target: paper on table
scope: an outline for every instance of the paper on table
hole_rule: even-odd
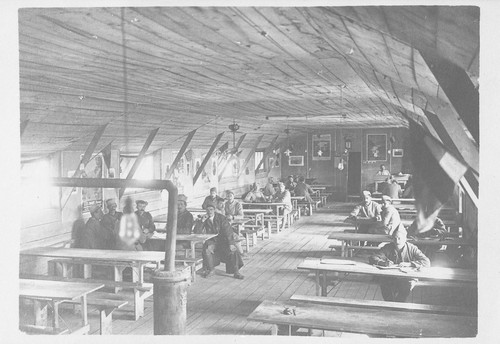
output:
[[[320,263],[325,264],[344,265],[356,265],[356,262],[351,260],[347,260],[330,258],[321,258]]]

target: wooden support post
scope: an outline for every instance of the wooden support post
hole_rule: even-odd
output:
[[[177,166],[182,157],[186,151],[187,148],[197,130],[198,129],[192,130],[194,131],[189,132],[185,140],[173,162],[170,168],[165,177],[168,181],[172,175],[174,170]]]
[[[262,159],[259,163],[256,169],[255,168],[255,173],[256,173],[264,162],[265,160],[272,150],[279,136],[278,134],[272,141],[270,145],[265,149]]]
[[[196,172],[196,173],[193,179],[193,185],[195,185],[198,179],[208,162],[216,148],[217,145],[221,139],[224,133],[225,132],[220,132],[222,133],[218,134],[203,161],[201,165]]]
[[[251,158],[254,154],[264,135],[262,135],[258,137],[251,150],[247,156],[242,167],[239,172],[239,176],[240,175],[242,174]]]
[[[132,179],[135,173],[139,167],[149,148],[154,138],[159,130],[159,128],[155,128],[157,129],[152,130],[149,135],[140,152],[126,178],[127,180]],[[125,192],[126,188],[122,188],[119,192],[119,198],[121,198]]]

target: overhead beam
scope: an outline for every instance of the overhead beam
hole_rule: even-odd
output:
[[[172,176],[173,172],[176,168],[182,157],[185,153],[189,144],[194,136],[197,130],[197,129],[194,130],[190,132],[189,132],[185,140],[173,162],[170,168],[165,177],[165,179],[169,180]]]
[[[264,162],[267,157],[272,150],[279,136],[278,134],[277,136],[275,136],[271,143],[265,150],[263,154],[263,157],[259,163],[256,169],[255,168],[255,173],[256,173]]]
[[[426,97],[430,106],[442,125],[442,126],[466,163],[479,175],[479,151],[478,147],[475,143],[466,133],[463,125],[458,120],[459,116],[449,103],[445,103],[432,96],[426,96]]]
[[[229,142],[228,141],[218,149],[219,153],[219,158],[217,164],[218,165],[219,165],[222,159],[224,153],[225,153],[229,146]]]
[[[479,144],[479,93],[465,71],[461,68],[449,62],[442,59],[438,60],[429,61],[424,54],[423,56],[426,62],[444,92],[470,133],[473,137],[475,141]]]
[[[239,175],[241,175],[242,174],[251,158],[254,154],[264,135],[260,135],[262,136],[259,136],[254,144],[254,145],[248,154],[241,169],[240,168]]]
[[[246,133],[241,136],[240,137],[236,145],[230,150],[231,154],[235,154],[238,158],[239,157],[239,153],[238,152],[239,148],[246,136]],[[226,170],[229,164],[229,158],[227,158],[224,162],[221,169],[220,168],[221,172],[219,173],[218,180],[220,181]]]
[[[82,165],[84,168],[90,160],[94,152],[96,147],[104,132],[108,124],[104,124],[97,129],[94,135],[78,165],[75,169],[75,171],[72,178],[79,178],[83,171]],[[75,188],[74,188],[68,192],[62,195],[62,199],[66,199],[62,205],[61,209],[64,209],[68,202]]]
[[[126,180],[131,180],[139,167],[142,161],[146,155],[146,153],[160,128],[155,128],[157,129],[152,130],[149,135],[144,144],[140,152],[128,174],[126,178]],[[126,189],[127,188],[121,188],[119,192],[119,200],[122,197]]]
[[[216,148],[224,133],[225,132],[220,132],[222,133],[218,134],[211,146],[208,152],[197,171],[193,179],[193,185],[195,185],[198,179],[212,155]]]

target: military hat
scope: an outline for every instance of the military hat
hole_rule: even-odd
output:
[[[148,202],[143,200],[137,200],[136,203],[136,205],[143,204],[147,206],[148,204]]]

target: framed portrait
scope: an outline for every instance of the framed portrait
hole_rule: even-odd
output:
[[[289,156],[289,166],[304,166],[304,156]]]
[[[395,157],[403,157],[404,155],[404,150],[402,149],[393,149],[392,152],[392,156]]]
[[[312,160],[331,160],[331,134],[323,134],[319,135],[312,135]]]
[[[90,207],[96,204],[102,207],[103,203],[103,189],[99,187],[100,188],[87,188],[81,187],[81,196],[82,212],[88,212]],[[99,153],[90,160],[85,167],[82,173],[82,177],[87,178],[106,178],[106,169],[103,169],[103,158],[101,153]],[[84,157],[81,155],[81,159]]]
[[[387,161],[387,134],[367,134],[366,144],[367,146],[367,161]]]

